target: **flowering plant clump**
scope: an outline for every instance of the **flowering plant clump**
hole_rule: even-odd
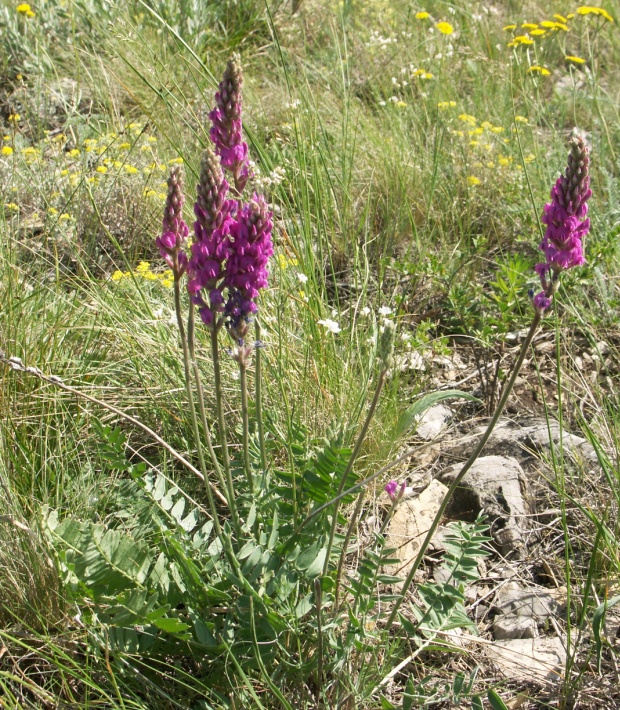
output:
[[[588,172],[589,163],[588,150],[582,137],[575,137],[572,142],[566,171],[556,182],[551,191],[551,202],[545,205],[542,222],[547,225],[544,237],[540,245],[546,257],[545,263],[537,264],[535,268],[540,277],[543,290],[534,297],[533,302],[536,309],[542,312],[550,306],[552,297],[557,288],[561,271],[584,264],[583,241],[590,228],[590,221],[587,217],[588,209],[587,201],[592,194]]]
[[[251,317],[257,310],[256,300],[260,290],[266,287],[268,278],[267,263],[273,253],[271,213],[264,198],[256,193],[247,204],[239,199],[229,199],[232,194],[223,169],[232,173],[237,198],[241,197],[249,176],[246,144],[242,138],[241,103],[241,68],[238,55],[233,55],[228,63],[216,97],[216,106],[210,114],[213,125],[209,133],[216,151],[208,147],[203,154],[195,204],[194,240],[189,261],[183,250],[187,228],[181,217],[183,202],[180,168],[177,164],[171,169],[164,221],[164,233],[156,240],[161,254],[179,278],[188,271],[188,290],[193,304],[198,306],[202,322],[216,333],[225,320],[219,315],[224,313],[229,331],[240,353],[246,353],[245,342]]]

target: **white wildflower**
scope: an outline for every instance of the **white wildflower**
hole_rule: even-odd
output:
[[[326,328],[328,332],[334,333],[334,334],[338,333],[342,330],[339,325],[336,321],[329,319],[319,320],[318,323]]]

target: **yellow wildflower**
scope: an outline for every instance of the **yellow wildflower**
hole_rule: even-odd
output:
[[[472,175],[467,177],[467,184],[470,186],[476,186],[480,184],[481,180],[475,176]]]
[[[141,261],[136,268],[136,273],[140,273],[142,274],[146,273],[150,271],[150,263],[146,261]]]
[[[526,163],[530,163],[534,161],[535,160],[535,156],[531,153],[530,153],[524,158],[524,162]]]
[[[495,163],[491,161],[490,161],[486,163],[486,167],[490,169],[494,169],[495,167]]]
[[[162,285],[167,288],[172,288],[174,284],[174,281],[171,279],[165,279],[161,281]]]
[[[556,22],[547,20],[540,22],[540,26],[544,28],[550,29],[554,29],[556,26]]]
[[[32,10],[30,5],[26,3],[20,3],[16,8],[16,10],[19,14],[24,15],[29,17],[33,17],[34,16],[34,12]]]
[[[530,30],[538,28],[538,24],[530,23],[522,23],[521,28],[528,30]],[[541,24],[543,26],[544,26],[542,22]]]
[[[121,150],[127,150],[131,148],[131,144],[129,142],[126,142],[122,143],[117,147]]]
[[[564,24],[567,22],[567,18],[559,14],[554,14],[554,18],[561,23],[565,23]]]
[[[454,29],[450,23],[443,21],[436,24],[437,30],[442,34],[447,35],[451,35],[454,31]]]
[[[516,24],[510,24],[503,27],[504,32],[505,31],[512,31],[516,29]]]
[[[476,125],[476,119],[473,115],[469,115],[464,113],[458,116],[459,119],[471,125]]]
[[[584,64],[586,60],[580,57],[571,55],[567,55],[566,57],[565,55],[565,60],[578,64]]]
[[[96,171],[98,173],[103,174],[107,173],[107,167],[100,165],[101,166],[97,166]]]
[[[125,164],[123,169],[126,173],[130,174],[134,174],[138,172],[138,169],[134,166],[129,164]]]
[[[178,157],[170,160],[168,162],[169,165],[178,164],[182,164],[184,163],[184,159],[182,157]],[[161,170],[161,166],[159,166],[160,168]]]
[[[9,146],[3,146],[0,152],[4,156],[8,156],[12,155],[13,151],[13,149]]]
[[[76,157],[80,156],[80,150],[76,148],[72,149],[73,150],[68,151],[67,155],[71,157]]]
[[[150,143],[156,143],[158,139],[157,138],[157,137],[150,135],[149,137],[148,135],[147,141]]]
[[[457,105],[455,101],[442,101],[437,104],[438,109],[444,109],[454,107]]]
[[[477,147],[479,144],[479,142],[475,140],[471,140],[473,141],[470,141],[469,146],[473,148]]]
[[[587,6],[582,6],[577,9],[577,14],[584,16],[591,14],[597,15],[602,17],[606,20],[612,22],[614,21],[610,14],[605,10],[601,8],[597,7]]]
[[[421,11],[416,14],[416,19],[422,20],[427,19],[430,17],[429,13],[425,11]]]
[[[516,37],[512,40],[518,44],[529,45],[530,45],[534,43],[533,39],[527,35],[521,35]]]
[[[528,68],[528,73],[533,73],[537,72],[542,76],[546,76],[550,75],[550,71],[547,69],[538,65],[533,65]]]
[[[500,157],[498,160],[499,165],[504,167],[509,166],[510,162],[511,162],[509,158],[505,157]]]
[[[111,277],[113,281],[117,281],[123,278],[123,272],[119,270],[116,270],[112,275],[112,277]]]
[[[8,210],[9,209],[16,211],[19,210],[19,206],[15,203],[11,202],[7,203],[6,202],[5,206]]]
[[[71,217],[71,215],[67,213],[62,213],[58,218],[59,221],[66,221],[70,219]]]
[[[533,36],[539,36],[541,37],[546,35],[547,34],[546,30],[542,29],[534,29],[529,32]]]
[[[504,127],[500,126],[492,126],[490,130],[494,133],[497,134],[501,133],[504,131]]]
[[[17,124],[20,121],[21,117],[18,113],[14,113],[9,115],[8,120],[11,123]]]
[[[516,115],[515,117],[515,121],[517,122],[524,123],[528,123],[528,119],[525,117],[520,115]]]

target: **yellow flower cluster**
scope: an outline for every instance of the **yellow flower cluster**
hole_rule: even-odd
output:
[[[577,9],[576,13],[583,16],[592,14],[597,15],[603,17],[607,21],[614,22],[613,18],[607,11],[602,8],[589,6],[581,6]]]
[[[25,16],[29,18],[35,17],[35,14],[30,5],[26,3],[20,3],[16,8],[17,13],[21,15]]]
[[[548,76],[552,73],[549,70],[541,66],[537,65],[533,65],[528,68],[528,73],[537,73],[541,75],[542,76]]]
[[[134,271],[122,271],[118,270],[113,273],[111,277],[113,281],[119,281],[123,279],[134,277],[141,278],[150,281],[157,281],[167,288],[171,288],[174,283],[173,271],[169,269],[162,272],[152,272],[150,262],[142,261],[138,265]]]
[[[280,253],[277,257],[278,264],[280,269],[285,270],[291,266],[298,266],[298,259],[295,257],[289,257],[282,253]]]
[[[544,20],[538,23],[525,22],[521,24],[519,29],[527,31],[526,33],[514,36],[507,46],[512,47],[525,46],[534,44],[535,39],[542,39],[551,36],[558,31],[569,32],[569,21],[578,16],[594,15],[602,17],[605,21],[614,22],[613,18],[607,11],[602,8],[590,6],[579,6],[575,13],[570,13],[565,16],[558,14],[554,14],[554,20]],[[517,30],[517,24],[508,24],[503,29],[508,32],[512,32]]]

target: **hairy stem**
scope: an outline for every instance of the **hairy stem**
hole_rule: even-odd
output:
[[[216,533],[220,536],[221,530],[217,510],[209,482],[207,469],[201,444],[199,428],[193,399],[193,395],[191,385],[189,348],[183,321],[181,304],[180,289],[180,280],[178,274],[178,269],[175,269],[174,288],[174,294],[175,310],[183,354],[184,371],[186,391],[188,396],[188,402],[194,435],[195,443],[198,455],[201,471],[204,477],[205,485],[209,504],[213,518]],[[230,502],[230,493],[227,498]]]
[[[253,480],[250,460],[249,447],[249,419],[248,404],[247,381],[247,367],[245,362],[240,361],[239,365],[242,415],[242,439],[244,463],[244,467],[249,490],[251,495],[253,492]]]
[[[255,403],[261,463],[261,467],[264,473],[267,467],[264,430],[262,411],[262,373],[261,332],[259,320],[255,319],[255,331],[257,344],[255,355]]]
[[[389,632],[396,618],[401,605],[420,565],[433,536],[437,529],[448,505],[465,476],[479,456],[492,433],[503,411],[541,320],[542,316],[537,310],[514,367],[510,378],[501,397],[496,410],[483,435],[449,488],[419,550],[413,565],[394,604],[386,623],[385,631]]]
[[[235,500],[234,493],[234,488],[231,471],[227,439],[227,432],[223,409],[223,396],[221,384],[221,374],[219,357],[218,338],[218,331],[215,327],[210,331],[212,356],[214,371],[214,384],[219,431],[220,438],[221,442],[223,466],[227,484],[227,494],[231,504],[230,506],[234,527],[239,541],[241,538],[241,530],[236,505],[232,502]]]
[[[191,367],[193,372],[196,385],[199,412],[206,442],[212,462],[218,478],[219,485],[225,490],[227,489],[226,481],[219,461],[214,450],[212,437],[207,418],[200,372],[195,356],[195,307],[191,299],[188,316],[187,341]],[[235,505],[234,497],[230,497],[230,492],[228,492],[229,502],[229,508]]]
[[[336,531],[340,504],[340,496],[344,489],[348,477],[352,469],[366,436],[371,421],[374,415],[385,380],[387,370],[382,369],[379,375],[374,395],[369,410],[350,457],[345,470],[341,478],[337,492],[332,521],[323,571],[324,576],[327,572],[329,565],[331,552]]]

